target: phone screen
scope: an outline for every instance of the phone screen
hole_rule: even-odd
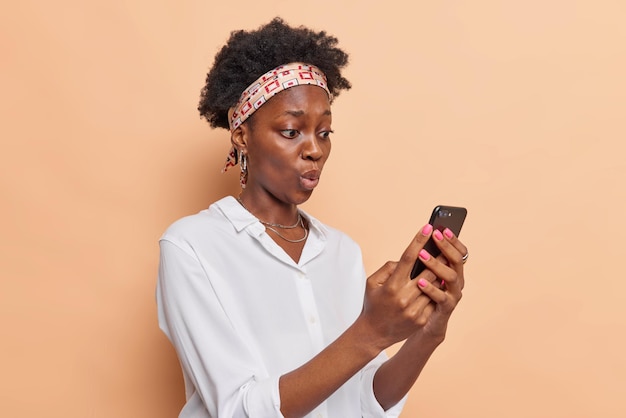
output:
[[[433,227],[434,230],[444,231],[445,227],[449,229],[458,237],[467,214],[467,209],[462,207],[439,205],[433,209],[429,222]],[[434,257],[440,256],[441,252],[431,237],[423,248],[427,251]],[[410,276],[412,280],[426,268],[422,261],[418,258],[415,263]]]

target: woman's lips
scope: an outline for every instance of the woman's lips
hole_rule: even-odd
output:
[[[321,172],[318,170],[313,170],[303,173],[300,178],[302,186],[306,189],[312,190],[318,185]]]

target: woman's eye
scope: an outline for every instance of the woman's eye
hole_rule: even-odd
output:
[[[325,131],[321,132],[321,137],[325,139],[331,138],[330,137],[330,135],[334,132],[331,130],[327,131]]]
[[[299,132],[296,130],[292,129],[288,129],[286,130],[282,130],[281,133],[284,137],[291,139],[292,139],[298,136]]]

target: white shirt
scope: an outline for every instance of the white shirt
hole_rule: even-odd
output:
[[[280,376],[301,366],[332,342],[355,321],[362,308],[365,285],[365,276],[360,249],[348,236],[323,224],[304,212],[311,230],[298,263],[294,261],[266,234],[264,226],[232,197],[226,197],[195,215],[183,218],[170,226],[160,240],[161,255],[157,291],[159,325],[175,347],[183,370],[187,400],[179,418],[240,417],[263,418],[281,417],[278,383]],[[372,388],[374,373],[387,356],[383,352],[307,416],[313,418],[397,417],[405,401],[385,412],[375,399]]]

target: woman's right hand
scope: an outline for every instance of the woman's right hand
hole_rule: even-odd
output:
[[[431,225],[426,225],[416,235],[404,252],[398,262],[389,261],[367,279],[364,307],[359,319],[369,330],[366,334],[371,338],[370,342],[380,351],[397,342],[404,340],[421,328],[425,326],[433,309],[431,298],[420,290],[418,283],[418,279],[425,279],[432,283],[438,278],[430,269],[426,269],[414,280],[410,280],[410,274],[414,264],[424,246],[432,234],[433,229]],[[429,263],[437,263],[444,264],[439,260],[434,260]]]

